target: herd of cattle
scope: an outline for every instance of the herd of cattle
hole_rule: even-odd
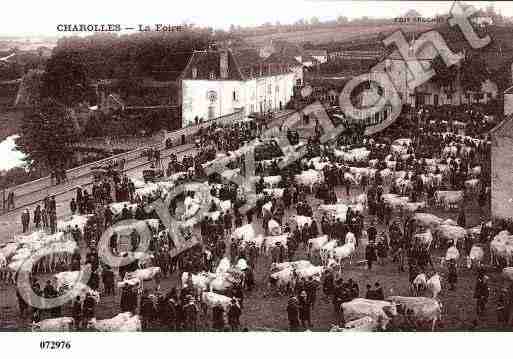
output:
[[[477,238],[483,227],[462,228],[450,219],[444,219],[427,212],[432,205],[448,209],[458,207],[464,199],[487,190],[480,165],[469,166],[462,190],[450,189],[452,176],[484,140],[443,132],[442,137],[445,144],[438,158],[416,158],[412,139],[405,138],[397,139],[390,145],[366,139],[362,147],[344,146],[329,148],[330,158],[325,155],[301,160],[301,164],[309,167],[293,176],[295,183],[315,193],[326,181],[326,170],[343,168],[344,180],[354,186],[372,183],[379,176],[385,188],[395,187],[394,193],[384,193],[381,199],[395,211],[412,216],[422,231],[415,234],[415,238],[430,248],[444,248],[443,244],[451,243],[442,261],[452,259],[459,260],[462,244],[468,236]],[[0,263],[1,277],[12,281],[24,263],[35,255],[40,256],[36,271],[54,274],[58,291],[73,290],[76,295],[83,297],[90,292],[99,303],[101,294],[80,283],[81,271],[62,271],[58,273],[59,268],[69,268],[72,254],[78,246],[70,235],[70,229],[77,227],[82,232],[90,216],[73,216],[58,223],[58,232],[54,234],[37,231],[29,235],[17,236],[10,242],[0,247]],[[346,323],[344,328],[333,327],[332,330],[373,330],[386,327],[391,318],[400,312],[412,314],[416,320],[429,321],[434,328],[442,313],[442,304],[436,299],[441,289],[441,279],[436,273],[428,279],[422,272],[413,282],[414,292],[422,295],[427,289],[433,296],[392,296],[383,301],[358,298],[342,305]],[[366,247],[366,234],[364,230],[359,239],[349,231],[342,246],[325,234],[308,240],[308,258],[291,262],[273,263],[268,276],[269,282],[282,292],[300,278],[320,280],[326,271],[344,266],[346,262],[351,264],[359,246]],[[228,258],[222,258],[213,272],[182,273],[181,287],[192,285],[201,301],[208,309],[220,304],[226,308],[232,299],[222,294],[236,285],[242,285],[248,264],[241,258],[233,266]],[[255,223],[249,223],[235,229],[230,235],[230,240],[237,240],[240,247],[256,246],[262,255],[268,255],[274,247],[281,246],[286,250],[290,232],[284,233],[281,225],[272,219],[267,222],[266,235],[260,234]],[[298,228],[312,224],[316,216],[326,215],[345,220],[349,207],[353,212],[366,213],[368,205],[367,193],[363,191],[350,200],[331,204],[320,204],[312,217],[293,215],[288,221]],[[195,217],[204,203],[215,203],[217,210],[201,214],[216,220],[220,214],[233,209],[232,201],[222,201],[206,194],[207,198],[199,198],[200,194],[192,191],[185,197],[183,220],[187,221]],[[138,195],[150,198],[163,197],[179,183],[191,177],[194,172],[183,172],[156,183],[147,183],[136,178],[132,179]],[[129,313],[121,313],[109,319],[91,321],[90,326],[99,331],[141,331],[140,317]],[[117,285],[142,286],[144,282],[158,278],[161,268],[152,265],[151,254],[140,253],[140,269],[127,273]],[[492,262],[503,261],[508,265],[513,265],[513,235],[503,230],[492,240],[489,247]],[[281,175],[263,176],[263,216],[273,208],[272,200],[283,197],[285,189]],[[33,330],[70,330],[73,326],[73,318],[64,317],[44,320],[33,324]],[[411,199],[417,177],[424,185],[434,187],[434,203]],[[483,262],[486,249],[480,244],[474,244],[465,262],[469,267]],[[283,156],[258,164],[265,170],[273,162],[285,161],[305,144],[300,144],[283,149]],[[115,215],[121,213],[125,207],[134,212],[138,204],[126,202],[110,204],[111,209]],[[140,233],[141,224],[134,223],[118,229],[120,236],[129,236],[134,229]],[[144,220],[151,236],[159,232],[159,220]],[[226,169],[221,175],[228,180],[240,173],[240,169]],[[243,155],[236,152],[221,156],[227,163]],[[504,274],[513,280],[513,268],[504,268]],[[376,151],[388,151],[384,158],[374,158]],[[422,168],[420,175],[411,170],[416,164]],[[210,189],[219,184],[204,182]],[[250,180],[257,182],[261,176],[255,176]],[[192,227],[197,221],[186,222]],[[240,199],[244,201],[244,193],[240,192]]]

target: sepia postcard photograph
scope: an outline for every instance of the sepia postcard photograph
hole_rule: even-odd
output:
[[[37,348],[67,350],[74,344],[62,339],[67,333],[122,332],[202,332],[294,332],[298,339],[307,332],[337,332],[340,339],[347,332],[502,332],[513,328],[513,2],[435,1],[345,1],[329,0],[140,2],[134,3],[95,1],[59,4],[21,0],[1,5],[4,18],[0,30],[0,343],[12,332],[62,332],[38,344]]]

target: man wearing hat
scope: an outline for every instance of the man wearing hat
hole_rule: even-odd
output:
[[[238,303],[237,299],[234,296],[231,300],[231,301],[230,305],[228,309],[228,320],[232,331],[237,331],[239,330],[240,322],[240,317],[242,313],[241,308]]]
[[[301,322],[302,327],[306,330],[310,328],[311,326],[311,304],[308,298],[308,296],[305,290],[303,290],[300,295],[299,298],[299,318]]]
[[[197,319],[198,309],[196,305],[192,296],[193,295],[187,294],[185,298],[185,300],[186,304],[183,306],[183,310],[185,319],[185,330],[188,331],[196,331],[197,329]]]
[[[224,315],[224,310],[221,304],[219,303],[218,303],[213,307],[212,312],[212,325],[213,329],[219,331],[223,331],[225,326]]]
[[[486,304],[488,300],[489,296],[488,278],[486,275],[482,275],[477,279],[474,296],[476,300],[476,308],[477,316],[480,317],[484,314]]]
[[[288,300],[287,311],[290,331],[296,331],[299,327],[299,304],[298,300],[296,296],[292,295]]]

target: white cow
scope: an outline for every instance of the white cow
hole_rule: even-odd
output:
[[[306,224],[308,224],[309,227],[313,221],[311,217],[309,217],[296,215],[291,218],[296,222],[296,224],[300,229]]]
[[[268,253],[270,249],[274,247],[277,243],[281,243],[281,245],[285,248],[287,248],[287,244],[288,234],[284,234],[282,235],[265,237],[265,240],[264,244],[265,252]]]
[[[458,242],[464,241],[467,234],[466,229],[459,226],[448,225],[446,224],[441,224],[436,231],[437,236],[440,241],[451,241],[452,239],[454,245],[457,245]]]
[[[433,236],[431,230],[428,229],[424,232],[415,234],[413,238],[417,240],[421,243],[429,248],[430,247],[433,240]]]
[[[309,239],[308,242],[308,255],[310,256],[317,252],[321,253],[320,252],[321,249],[329,240],[327,235],[325,235],[318,237]]]
[[[450,247],[447,250],[445,258],[445,261],[449,261],[451,260],[458,261],[458,260],[460,256],[459,250],[454,245]]]
[[[505,230],[498,233],[490,243],[490,250],[492,263],[498,264],[500,258],[508,266],[513,263],[513,236],[506,230]]]
[[[337,246],[337,241],[335,240],[331,240],[325,244],[321,247],[320,252],[321,262],[325,265],[330,257],[333,257],[334,251]]]
[[[434,299],[435,298],[436,299],[439,293],[440,293],[442,289],[441,284],[441,280],[440,276],[436,273],[427,281],[427,286],[428,290],[432,293]]]
[[[215,271],[216,275],[227,273],[231,266],[230,261],[230,259],[226,257],[225,257],[221,259]]]
[[[275,176],[267,176],[263,178],[264,183],[267,187],[272,188],[276,188],[281,181],[282,179],[283,178],[279,175]]]
[[[282,188],[264,188],[263,191],[265,194],[269,195],[274,198],[282,198],[284,194],[284,189]]]
[[[466,180],[464,184],[466,190],[470,193],[476,194],[474,193],[479,193],[480,187],[479,189],[480,181],[479,179],[468,179],[470,180]]]
[[[372,318],[381,324],[381,328],[385,330],[391,318],[397,314],[395,305],[389,302],[385,301],[356,298],[349,302],[342,303],[342,307],[345,321],[350,321],[363,318],[367,316]]]
[[[345,324],[343,328],[333,327],[330,331],[353,332],[369,332],[376,331],[380,326],[377,320],[369,316],[365,316],[365,317],[347,322]]]
[[[447,210],[453,207],[457,207],[459,204],[463,199],[463,191],[442,191],[438,190],[440,191],[436,191],[434,196],[436,204],[441,207],[443,207]]]
[[[274,236],[281,235],[282,229],[281,231],[281,227],[279,223],[273,219],[270,219],[268,223],[268,230],[270,234]]]
[[[441,320],[442,306],[440,302],[433,298],[417,297],[392,296],[387,298],[387,300],[391,301],[399,306],[403,308],[404,311],[409,310],[413,313],[414,318],[419,321],[427,321],[431,322],[431,328],[433,332],[437,322]]]
[[[426,274],[422,273],[419,273],[415,278],[412,283],[412,287],[411,289],[414,294],[418,296],[419,295],[425,291],[427,287],[427,279]]]
[[[323,175],[320,171],[313,170],[309,169],[311,170],[304,171],[300,174],[295,176],[296,182],[301,185],[303,185],[309,187],[312,192],[313,190],[314,185],[323,183]]]
[[[349,264],[351,264],[352,257],[355,251],[356,245],[356,240],[353,234],[353,240],[346,241],[348,242],[343,245],[338,247],[337,247],[333,250],[333,254],[335,259],[338,263],[340,266],[342,261],[342,260],[348,258],[349,260]]]
[[[43,320],[37,323],[32,323],[31,327],[32,331],[53,332],[68,332],[74,329],[74,319],[71,317],[59,317],[57,318],[52,318]]]
[[[254,227],[253,224],[248,223],[240,227],[236,228],[232,234],[232,238],[244,241],[249,241],[255,239],[256,235],[256,232]]]
[[[313,266],[311,262],[307,260],[299,260],[297,261],[290,262],[272,263],[271,266],[271,271],[273,272],[277,272],[287,268],[300,269],[309,267]]]
[[[128,328],[133,327],[126,324],[135,316],[130,312],[123,312],[125,313],[120,313],[112,318],[100,320],[98,320],[95,318],[91,319],[89,323],[88,322],[88,327],[94,330],[102,332],[109,332],[128,331],[126,330],[121,330],[124,328]]]
[[[470,252],[468,257],[469,261],[467,265],[468,268],[470,268],[474,265],[480,265],[480,264],[484,257],[484,252],[482,247],[475,245],[473,245]]]
[[[212,292],[203,292],[201,297],[201,301],[203,305],[207,308],[211,309],[218,305],[222,305],[221,306],[224,310],[225,315],[227,315],[229,307],[231,302],[231,298],[223,295]]]
[[[513,281],[513,267],[505,267],[502,272],[503,276],[507,279],[511,281]]]
[[[424,227],[426,227],[432,229],[436,229],[443,221],[442,219],[432,214],[428,213],[422,213],[419,212],[415,213],[413,218],[414,218],[416,222]]]
[[[189,285],[189,275],[191,280],[193,288],[194,287],[198,293],[199,292],[207,291],[211,282],[215,279],[216,275],[217,274],[211,273],[202,272],[198,274],[191,274],[193,273],[184,272],[181,279],[182,287],[183,289]]]

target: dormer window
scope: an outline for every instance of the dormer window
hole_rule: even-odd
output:
[[[198,72],[196,67],[193,67],[192,70],[192,78],[195,79],[197,78],[197,72]]]
[[[211,71],[209,75],[209,79],[211,80],[215,80],[216,78],[215,72],[213,71]]]

